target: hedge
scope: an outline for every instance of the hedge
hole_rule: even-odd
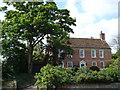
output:
[[[52,66],[48,64],[49,65],[47,65],[42,68],[41,67],[40,73],[36,73],[35,77],[36,81],[35,85],[39,86],[39,88],[56,88],[60,86],[62,86],[68,84],[73,84],[88,83],[107,83],[116,82],[120,82],[120,70],[116,68],[106,68],[100,71],[94,71],[87,68],[88,67],[78,68],[76,71],[74,67],[72,68],[73,67],[64,68],[60,66]]]

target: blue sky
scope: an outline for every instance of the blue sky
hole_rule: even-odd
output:
[[[68,9],[70,12],[71,17],[76,18],[76,27],[71,26],[72,29],[73,27],[74,34],[71,34],[71,37],[82,38],[91,38],[89,37],[99,38],[100,31],[102,31],[104,34],[105,32],[106,40],[112,48],[112,52],[115,52],[115,48],[114,50],[113,47],[115,47],[115,44],[113,40],[114,38],[115,40],[118,36],[118,4],[119,0],[55,0],[55,1],[57,4],[58,8],[63,9]],[[2,19],[4,18],[4,14],[2,13],[0,13],[0,19]],[[1,0],[0,3],[0,7],[4,5],[3,4]],[[9,9],[14,9],[11,7],[9,7]]]
[[[116,39],[118,36],[118,4],[119,0],[64,0],[66,1],[61,0],[61,2],[57,0],[55,0],[59,8],[65,8],[69,10],[72,17],[75,17],[77,21],[76,22],[77,27],[72,27],[75,33],[70,35],[72,36],[70,37],[83,38],[91,38],[89,37],[99,38],[99,34],[101,30],[104,34],[105,33],[107,43],[108,42],[112,49],[112,52],[115,52],[116,44],[113,39]]]

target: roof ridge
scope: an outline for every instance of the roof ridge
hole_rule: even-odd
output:
[[[72,47],[89,47],[102,48],[110,48],[108,44],[104,39],[104,41],[100,39],[95,39],[97,38],[93,39],[95,38],[71,38],[69,39]]]

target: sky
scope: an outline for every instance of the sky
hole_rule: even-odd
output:
[[[116,43],[115,43],[113,39],[116,39],[118,36],[118,4],[119,0],[55,0],[56,3],[59,9],[68,9],[70,12],[70,16],[74,18],[76,18],[76,26],[71,26],[74,32],[74,34],[71,34],[71,37],[80,38],[88,38],[92,37],[96,38],[100,38],[99,35],[101,30],[104,34],[105,32],[105,38],[108,43],[112,49],[112,52],[115,53],[115,48],[114,48]],[[3,20],[5,14],[2,12],[0,12],[0,19]],[[0,3],[0,7],[4,5],[1,0]],[[9,7],[9,9],[14,9],[11,7]]]
[[[92,37],[96,38],[100,38],[99,36],[101,30],[104,34],[105,32],[105,37],[106,41],[110,46],[112,48],[112,52],[115,53],[116,51],[115,44],[116,44],[114,40],[115,39],[118,37],[118,4],[119,0],[65,0],[59,0],[61,1],[55,0],[59,8],[64,9],[64,8],[70,10],[70,15],[74,18],[76,18],[76,27],[72,27],[74,32],[74,34],[71,34],[71,37],[82,38],[88,38]]]

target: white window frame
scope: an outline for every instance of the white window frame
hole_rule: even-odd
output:
[[[99,50],[99,56],[100,58],[104,58],[104,50],[103,50]],[[102,51],[102,57],[101,55],[101,51]]]
[[[74,56],[71,54],[67,54],[68,59],[69,58],[72,58]]]
[[[68,63],[71,63],[72,68],[73,66],[73,62],[71,61],[67,61],[67,66],[68,68]]]
[[[97,65],[97,61],[92,61],[92,67],[93,66],[97,66]],[[94,62],[96,65],[93,64]]]
[[[92,58],[96,58],[96,51],[97,50],[93,49],[91,51],[91,56]],[[93,54],[93,52],[94,52],[94,53]],[[94,56],[93,57],[93,55],[94,55]]]
[[[106,68],[105,67],[104,61],[100,61],[100,69]],[[101,63],[103,63],[103,68],[101,68]]]
[[[83,49],[80,49],[79,52],[80,58],[84,58],[85,56],[85,50]],[[81,56],[81,51],[83,50],[83,56]]]
[[[86,62],[83,60],[79,62],[79,66],[81,69],[81,64],[85,64],[83,65],[86,66]]]
[[[65,51],[58,49],[58,58],[60,58],[61,54],[62,53]]]
[[[58,57],[60,57],[60,49],[58,49]]]
[[[62,60],[62,67],[64,67],[64,62]]]

